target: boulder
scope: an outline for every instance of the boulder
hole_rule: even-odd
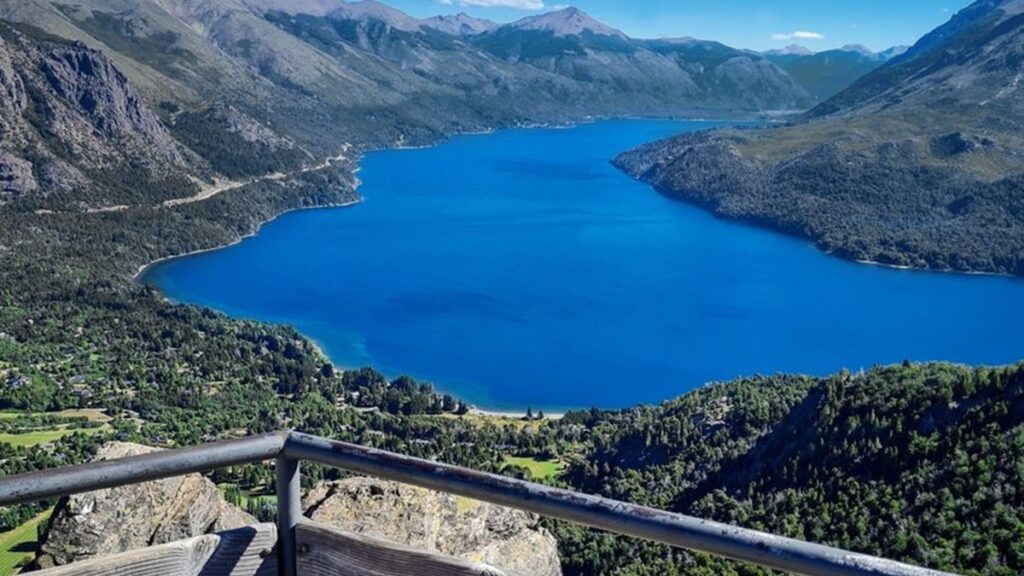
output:
[[[489,564],[510,573],[526,576],[561,576],[556,540],[549,532],[537,525],[537,517],[527,513],[470,499],[391,482],[367,478],[351,478],[339,482],[320,484],[306,496],[306,514],[314,521],[343,530],[363,534],[423,550]]]
[[[198,474],[191,474],[186,476],[118,487],[72,496],[62,501],[55,510],[49,530],[40,548],[37,564],[44,568],[185,539],[209,533],[233,529],[258,523],[253,517],[226,502],[213,482]],[[95,460],[100,461],[149,453],[158,449],[135,444],[114,442],[102,447]]]

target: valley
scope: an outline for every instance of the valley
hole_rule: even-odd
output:
[[[1024,379],[1019,361],[1019,278],[942,274],[933,271],[1024,275],[1021,113],[1022,0],[978,0],[908,49],[752,50],[685,36],[635,38],[577,8],[559,8],[501,22],[469,16],[415,17],[380,3],[321,0],[0,0],[0,409],[14,416],[0,442],[0,475],[86,462],[111,440],[171,448],[287,428],[648,505],[965,574],[1003,576],[1024,572]],[[565,575],[766,574],[722,559],[548,521]],[[23,562],[54,501],[0,509],[5,571]],[[244,465],[209,475],[260,520],[273,517],[270,468]],[[132,281],[150,263],[204,251],[203,255],[155,265],[151,272],[219,270],[229,296],[204,294],[168,274],[156,287]],[[470,406],[568,408],[560,418],[525,421],[473,413]],[[338,471],[309,467],[309,485],[343,478]],[[500,398],[480,386],[493,378],[510,394]],[[652,118],[719,118],[715,126]],[[282,296],[269,311],[244,300]],[[859,266],[854,259],[931,272]],[[447,156],[462,146],[491,156]],[[574,130],[518,129],[578,125]]]
[[[888,270],[826,257],[809,244],[749,226],[733,224],[652,192],[606,162],[619,152],[667,134],[704,131],[723,125],[715,122],[604,121],[566,129],[523,129],[454,138],[436,147],[371,153],[361,161],[361,203],[344,209],[304,211],[282,217],[239,245],[150,267],[140,279],[175,301],[206,306],[237,317],[289,324],[314,340],[338,367],[374,366],[391,377],[407,373],[482,409],[525,412],[530,406],[550,413],[589,407],[618,408],[658,401],[707,383],[755,373],[827,374],[841,368],[937,358],[975,364],[1000,364],[1019,360],[1020,348],[1011,331],[1024,317],[1003,304],[1024,298],[1021,280]],[[636,374],[644,376],[627,389],[616,385]],[[430,178],[437,170],[446,174],[443,183]]]

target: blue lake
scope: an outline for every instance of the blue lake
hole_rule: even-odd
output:
[[[365,201],[354,207],[292,212],[265,226],[257,236],[229,248],[165,262],[150,269],[144,278],[175,300],[209,306],[234,316],[291,324],[318,342],[335,362],[344,366],[372,365],[390,375],[405,373],[427,380],[482,407],[494,409],[616,407],[667,399],[711,381],[758,373],[793,372],[819,374],[911,359],[1007,364],[1024,357],[1024,280],[904,271],[851,263],[821,253],[808,243],[749,226],[720,220],[697,208],[664,197],[617,171],[608,162],[618,153],[645,142],[682,132],[713,127],[713,123],[656,121],[610,121],[568,129],[517,130],[458,138],[434,148],[378,152],[367,155],[360,175]]]

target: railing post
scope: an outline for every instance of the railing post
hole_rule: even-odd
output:
[[[278,522],[277,524],[278,536],[277,554],[278,558],[278,576],[297,576],[297,559],[296,526],[302,516],[299,461],[283,456],[277,457],[275,466]]]

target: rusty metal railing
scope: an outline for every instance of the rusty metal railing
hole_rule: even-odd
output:
[[[821,545],[599,497],[294,432],[277,433],[7,477],[0,480],[0,505],[27,502],[249,463],[275,460],[278,503],[278,566],[280,576],[296,576],[295,527],[302,517],[300,498],[300,461],[309,461],[358,473],[502,505],[623,535],[631,536],[793,573],[826,576],[941,576],[945,573]]]

